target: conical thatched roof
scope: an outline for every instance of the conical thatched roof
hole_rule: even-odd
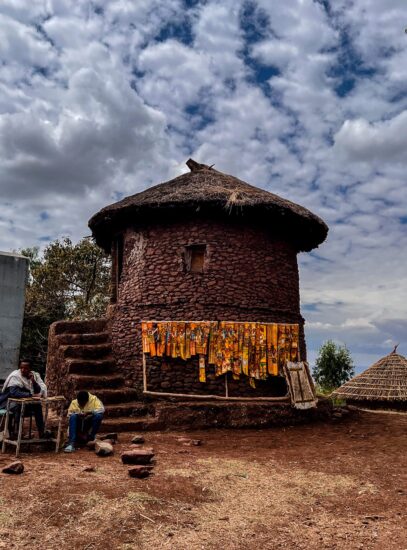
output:
[[[388,355],[382,358],[362,373],[347,382],[331,394],[350,401],[375,401],[398,402],[403,401],[407,402],[407,359],[394,351]]]
[[[179,220],[184,217],[213,216],[233,218],[259,223],[278,230],[294,243],[299,251],[308,251],[322,243],[326,237],[329,228],[320,218],[305,208],[269,192],[253,186],[235,177],[225,174],[205,165],[196,162],[191,159],[186,163],[191,171],[167,182],[151,187],[144,191],[128,197],[101,210],[90,219],[89,225],[98,244],[109,251],[113,234],[127,226],[158,221],[172,217]]]

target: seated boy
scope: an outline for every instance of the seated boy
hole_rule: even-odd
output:
[[[101,401],[94,395],[86,391],[79,391],[77,395],[77,399],[73,400],[70,405],[68,410],[69,420],[69,439],[68,444],[63,451],[70,453],[75,451],[75,445],[81,443],[94,440],[102,422],[104,411],[104,407]]]

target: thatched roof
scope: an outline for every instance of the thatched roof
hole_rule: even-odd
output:
[[[190,216],[217,216],[264,223],[271,228],[276,228],[294,242],[299,251],[308,251],[322,243],[326,237],[329,228],[320,218],[305,208],[269,192],[251,185],[233,176],[225,174],[212,168],[189,159],[187,164],[191,171],[169,181],[149,188],[144,191],[128,197],[101,210],[90,219],[89,225],[98,244],[109,251],[113,234],[127,226],[161,221],[165,218],[174,217],[178,220]]]
[[[349,381],[333,392],[333,396],[339,397],[351,401],[364,401],[407,402],[407,359],[395,351],[382,358],[362,373]]]

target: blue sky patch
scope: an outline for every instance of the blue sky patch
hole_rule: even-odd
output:
[[[169,21],[165,26],[161,28],[158,34],[154,39],[158,42],[163,42],[169,39],[174,39],[179,41],[188,46],[192,46],[194,38],[192,30],[192,26],[189,17],[185,16],[182,20],[178,21]]]
[[[327,76],[335,79],[336,83],[334,87],[336,94],[340,97],[344,97],[351,93],[355,86],[358,80],[365,78],[371,78],[378,72],[375,68],[367,66],[363,59],[357,52],[350,37],[349,33],[346,29],[342,29],[340,33],[340,41],[339,48],[329,49],[328,52],[333,52],[337,53],[337,61],[328,71]]]

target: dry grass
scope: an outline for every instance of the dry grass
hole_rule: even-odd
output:
[[[84,450],[72,456],[43,454],[22,456],[27,470],[20,476],[0,475],[0,549],[15,550],[87,550],[105,548],[109,550],[213,550],[336,549],[390,550],[407,547],[407,534],[403,526],[407,495],[404,490],[406,478],[405,441],[406,418],[364,414],[364,420],[348,426],[328,426],[245,432],[216,431],[195,435],[204,439],[204,446],[185,449],[177,443],[177,434],[148,434],[148,440],[156,449],[157,462],[154,476],[145,480],[130,479],[119,458],[122,444],[117,444],[115,456],[103,460]],[[96,465],[96,472],[84,472],[84,466]],[[0,456],[0,465],[9,459]]]
[[[35,494],[32,487],[20,492],[20,498],[8,503],[9,509],[3,503],[0,515],[0,533],[13,535],[8,542],[0,543],[0,548],[22,548],[26,546],[45,549],[64,548],[67,540],[71,540],[71,548],[100,548],[101,540],[109,547],[125,550],[129,548],[152,549],[166,548],[189,549],[216,549],[221,538],[229,549],[241,548],[242,541],[247,544],[252,540],[254,529],[267,538],[270,530],[279,525],[283,516],[293,514],[298,507],[312,506],[317,498],[325,498],[355,489],[357,482],[349,476],[312,472],[301,469],[291,469],[289,475],[274,462],[258,463],[246,460],[208,458],[196,460],[193,469],[169,466],[162,469],[161,476],[167,497],[161,498],[147,491],[126,490],[122,481],[117,487],[118,496],[100,489],[109,478],[108,488],[112,486],[112,477],[100,468],[81,489],[77,486],[78,469],[64,475],[66,486],[65,492],[61,492],[61,479],[54,465],[52,475],[47,475],[47,493],[55,497],[51,500]],[[36,525],[35,534],[31,534],[26,525]],[[117,547],[118,539],[124,539]]]
[[[357,481],[349,476],[339,475],[328,475],[324,472],[311,472],[301,469],[290,470],[289,474],[272,462],[259,464],[245,460],[223,460],[212,458],[197,461],[193,471],[180,468],[166,469],[166,475],[173,477],[180,483],[185,483],[185,479],[196,480],[205,496],[205,502],[194,508],[181,510],[176,524],[167,525],[165,529],[158,529],[150,525],[145,524],[142,531],[142,539],[152,548],[168,548],[170,536],[172,548],[187,549],[219,549],[221,539],[228,549],[239,549],[252,542],[254,533],[259,543],[258,532],[262,533],[263,544],[267,544],[270,531],[280,524],[283,516],[293,514],[300,507],[313,505],[317,499],[333,496],[355,489],[358,485]],[[374,491],[374,486],[368,486],[367,491]]]

